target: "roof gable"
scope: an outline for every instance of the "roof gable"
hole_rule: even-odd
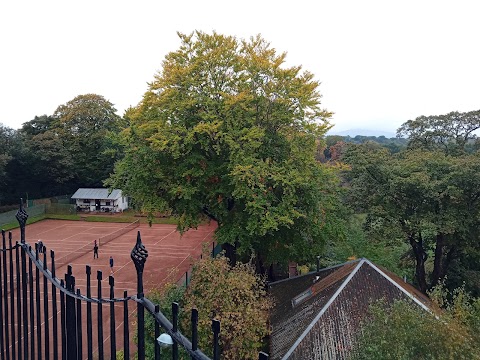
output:
[[[330,359],[342,359],[348,357],[361,322],[372,302],[382,298],[389,302],[395,299],[409,299],[429,312],[428,298],[394,274],[378,267],[366,259],[361,259],[319,272],[305,275],[305,279],[312,281],[318,277],[316,283],[307,283],[304,279],[294,278],[285,280],[283,284],[272,283],[270,288],[276,304],[271,317],[272,332],[271,339],[271,359],[303,359],[307,358]],[[297,290],[297,295],[290,295]],[[287,305],[289,296],[291,303]]]
[[[320,270],[320,271],[275,282],[269,285],[269,291],[275,300],[275,306],[271,314],[270,321],[272,327],[270,355],[272,359],[280,359],[294,344],[304,331],[312,322],[317,314],[325,306],[341,285],[345,279],[344,275],[339,277],[337,271],[343,273],[348,266],[350,272],[360,261],[357,260],[352,262]],[[292,300],[315,285],[319,283],[318,287],[322,287],[321,291],[299,303],[292,307]]]
[[[118,189],[114,189],[110,191],[109,189],[101,188],[80,188],[70,197],[73,199],[92,199],[113,200],[117,200],[122,197],[122,191]]]

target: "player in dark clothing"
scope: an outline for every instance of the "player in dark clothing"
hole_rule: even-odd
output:
[[[112,256],[110,256],[109,262],[111,274],[113,274],[113,271],[114,261]]]
[[[95,240],[94,246],[93,251],[94,249],[94,259],[97,258],[98,258],[98,247],[97,240]]]
[[[37,245],[38,251],[39,253],[43,253],[44,251],[43,252],[44,246],[42,240],[38,240]]]

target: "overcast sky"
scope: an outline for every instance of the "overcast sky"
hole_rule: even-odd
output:
[[[0,94],[1,98],[0,123],[15,128],[39,115],[51,115],[57,107],[82,94],[95,93],[103,96],[114,104],[120,116],[129,107],[139,102],[166,54],[177,49],[180,44],[176,31],[187,33],[199,30],[246,38],[259,33],[279,52],[287,52],[288,65],[299,65],[313,73],[321,83],[322,105],[335,113],[332,121],[337,131],[355,128],[395,131],[401,123],[421,115],[443,114],[452,111],[480,110],[480,1],[433,1],[419,0],[291,1],[249,0],[119,1],[102,0],[62,1],[17,0],[0,2]]]

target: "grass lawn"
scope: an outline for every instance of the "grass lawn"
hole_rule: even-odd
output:
[[[7,231],[20,227],[17,221],[14,222],[5,224],[1,226],[1,229]],[[27,219],[27,224],[31,224],[45,219],[47,218],[46,215],[39,215],[41,216],[32,217]]]

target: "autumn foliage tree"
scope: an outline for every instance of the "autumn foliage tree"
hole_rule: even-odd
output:
[[[278,261],[296,260],[301,261],[311,260],[319,253],[326,238],[338,235],[340,221],[338,217],[337,178],[333,168],[318,163],[315,159],[317,144],[329,127],[330,113],[320,107],[319,84],[310,72],[302,71],[300,66],[289,67],[285,65],[286,54],[278,54],[260,35],[247,41],[214,33],[195,32],[189,35],[179,34],[181,45],[179,49],[168,54],[163,62],[162,69],[154,78],[139,105],[127,113],[131,126],[122,133],[126,156],[117,165],[108,185],[121,188],[148,212],[169,210],[179,218],[179,229],[183,231],[196,226],[207,217],[218,222],[216,237],[220,243],[236,245],[237,251],[248,256],[254,253],[261,268]]]
[[[222,359],[258,359],[258,353],[262,348],[264,338],[269,334],[268,313],[272,303],[266,292],[264,280],[255,273],[255,269],[250,264],[238,264],[232,267],[224,256],[211,258],[207,255],[193,266],[191,281],[184,296],[183,309],[197,308],[199,315],[199,331],[198,335],[199,347],[204,351],[211,351],[213,336],[211,329],[211,319],[220,320],[221,325],[220,342]],[[190,313],[185,310],[182,322],[184,329],[190,329]]]

